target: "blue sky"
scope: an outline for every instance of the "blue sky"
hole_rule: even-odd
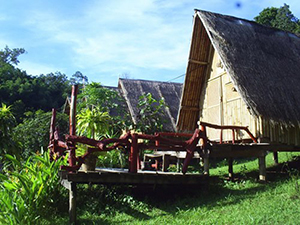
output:
[[[19,67],[31,75],[39,75],[58,71],[64,73],[70,77],[78,70],[88,77],[90,81],[100,82],[105,85],[116,86],[119,77],[124,76],[135,79],[141,79],[167,81],[185,73],[190,43],[192,28],[192,18],[195,8],[243,18],[251,20],[266,7],[280,7],[285,3],[289,5],[291,10],[296,17],[300,18],[300,8],[298,0],[287,0],[283,1],[273,0],[168,0],[53,0],[49,1],[43,0],[0,0],[0,48],[3,49],[6,45],[12,48],[24,47],[27,53],[21,56]],[[183,82],[183,77],[181,77],[173,82]]]

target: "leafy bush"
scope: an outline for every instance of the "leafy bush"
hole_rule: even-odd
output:
[[[47,148],[49,141],[49,130],[52,112],[43,112],[42,110],[38,110],[27,118],[14,129],[15,137],[16,141],[18,141],[21,146],[21,149],[23,149],[22,156],[26,159],[32,152],[36,152],[42,147]],[[68,116],[61,113],[57,113],[56,120],[59,126],[60,130],[60,134],[68,133]]]
[[[0,156],[5,154],[8,153],[12,154],[17,152],[17,146],[15,142],[13,140],[13,132],[12,132],[14,125],[15,127],[16,122],[15,118],[11,111],[11,106],[6,106],[6,105],[2,103],[2,105],[0,108]]]
[[[163,98],[159,100],[157,100],[153,98],[151,93],[148,93],[139,97],[138,108],[139,111],[137,117],[138,121],[134,128],[138,131],[143,133],[152,134],[163,130],[163,124],[165,121],[163,117],[164,113],[164,107],[167,107]]]
[[[41,155],[35,154],[28,158],[27,162],[21,163],[13,155],[6,155],[7,162],[5,166],[2,174],[0,174],[0,224],[35,224],[36,222],[41,216],[46,214],[49,210],[59,199],[60,187],[58,173],[59,167],[62,161],[50,162],[49,154],[46,152]]]

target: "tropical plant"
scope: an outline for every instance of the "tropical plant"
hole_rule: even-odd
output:
[[[15,138],[19,143],[21,147],[22,151],[21,153],[24,158],[26,158],[33,152],[39,151],[41,147],[47,148],[49,141],[49,130],[51,117],[52,113],[50,112],[46,112],[39,110],[35,112],[30,112],[26,113],[27,117],[24,121],[14,128],[14,134]],[[56,118],[56,122],[59,127],[61,135],[67,133],[68,129],[68,116],[65,114],[57,113]]]
[[[138,120],[135,126],[135,128],[137,131],[150,134],[154,134],[155,132],[162,131],[163,129],[163,124],[165,121],[163,117],[164,113],[163,108],[167,107],[163,98],[159,100],[157,100],[153,98],[151,93],[148,93],[139,97],[138,107],[139,111],[137,116],[137,120]]]
[[[86,108],[81,110],[79,114],[77,116],[77,128],[79,135],[83,135],[87,137],[95,139],[95,138],[99,139],[107,132],[109,127],[109,123],[111,119],[108,112],[103,112],[97,107],[93,107],[92,109]]]
[[[118,92],[113,90],[109,88],[107,88],[96,82],[92,82],[92,83],[86,85],[82,91],[78,96],[78,109],[79,111],[84,108],[87,108],[98,107],[101,111],[110,112],[112,109],[119,110],[119,106],[118,101],[122,100],[119,95]]]
[[[53,205],[59,200],[60,188],[58,173],[59,168],[62,162],[59,160],[55,162],[50,162],[48,151],[40,155],[34,154],[28,158],[26,162],[22,163],[15,157],[11,155],[6,154],[6,164],[0,176],[0,224],[36,224],[39,218],[49,212],[49,208],[54,208]]]
[[[127,111],[126,110],[126,104],[124,99],[120,95],[117,91],[112,88],[105,87],[100,84],[101,83],[93,82],[84,86],[81,93],[78,96],[78,112],[81,112],[83,109],[88,108],[91,110],[95,107],[99,109],[97,110],[103,112],[108,112],[110,116],[109,125],[109,129],[108,134],[114,134],[119,137],[122,133],[122,130],[131,125],[131,120]]]
[[[2,155],[6,153],[15,154],[17,149],[16,143],[13,140],[13,129],[16,124],[16,121],[14,116],[11,111],[11,106],[6,106],[6,105],[2,103],[2,107],[0,107],[0,155]]]

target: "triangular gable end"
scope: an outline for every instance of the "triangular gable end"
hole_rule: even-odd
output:
[[[213,53],[213,49],[208,35],[202,22],[199,17],[195,13],[194,19],[194,23],[188,63],[186,73],[180,106],[177,121],[177,130],[179,131],[192,132],[197,126],[197,121],[199,120],[200,104],[200,99],[206,75],[210,70]]]

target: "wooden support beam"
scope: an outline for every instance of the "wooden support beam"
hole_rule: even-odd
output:
[[[228,175],[230,180],[233,180],[234,176],[233,171],[233,158],[228,158]]]
[[[76,103],[77,99],[78,85],[74,85],[72,86],[71,101],[70,111],[69,122],[69,134],[71,135],[75,135],[76,133]]]
[[[55,131],[56,115],[56,109],[53,108],[52,111],[52,115],[50,124],[49,139],[49,151],[50,159],[52,162],[54,158],[54,154],[56,153],[56,147],[54,135]]]
[[[278,163],[278,153],[279,152],[275,151],[273,153],[273,159],[275,164],[277,165]]]
[[[180,166],[181,162],[180,158],[177,158],[176,169],[177,172],[180,172]]]
[[[69,120],[69,134],[71,135],[75,135],[76,133],[76,105],[77,97],[78,85],[73,85],[72,87],[71,100],[71,104]],[[72,145],[70,145],[69,164],[71,166],[75,166],[76,162],[76,145],[74,144]]]
[[[191,111],[199,111],[200,110],[199,107],[188,106],[184,106],[184,105],[180,107],[180,110]]]
[[[52,110],[52,115],[50,125],[50,130],[49,132],[50,136],[49,134],[50,144],[51,142],[54,138],[55,127],[56,119],[56,110],[54,107]]]
[[[129,158],[129,172],[132,173],[137,173],[138,167],[137,163],[139,151],[138,148],[138,134],[132,134],[132,140],[130,153]]]
[[[170,155],[168,154],[164,154],[163,157],[163,162],[162,160],[163,165],[162,166],[162,170],[163,172],[167,172],[168,170],[170,159]]]
[[[203,158],[204,164],[204,175],[209,175],[209,157],[207,156]]]
[[[258,158],[259,168],[259,181],[265,182],[266,180],[266,156],[261,156]]]
[[[76,205],[77,189],[76,184],[75,182],[71,182],[69,192],[69,220],[70,224],[76,224]]]
[[[193,63],[205,66],[208,65],[208,62],[201,61],[192,59],[189,59],[189,62],[192,63]]]

